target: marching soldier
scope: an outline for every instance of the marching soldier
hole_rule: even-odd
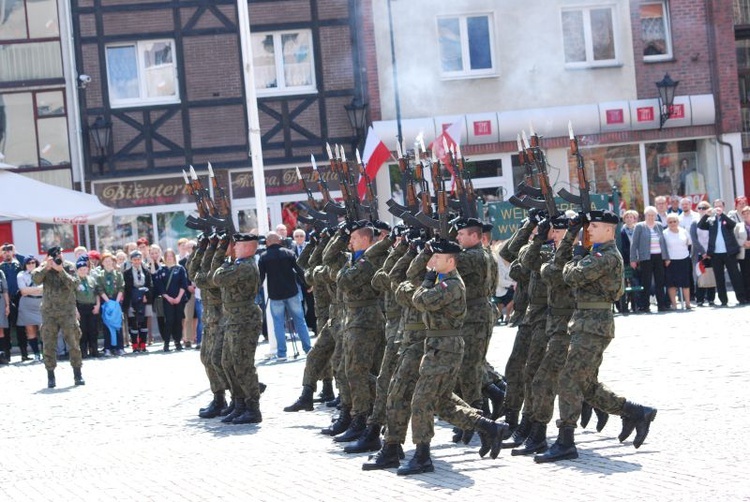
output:
[[[535,457],[535,462],[541,463],[578,458],[574,437],[574,431],[580,415],[583,401],[610,414],[621,415],[623,428],[618,438],[622,443],[635,429],[634,447],[639,448],[648,436],[650,425],[658,411],[654,408],[638,405],[614,393],[598,381],[598,370],[603,358],[603,354],[614,336],[614,322],[611,304],[623,294],[623,262],[615,242],[615,231],[620,218],[610,211],[593,211],[588,215],[589,225],[587,231],[593,246],[588,256],[577,255],[564,266],[563,275],[565,281],[575,292],[576,307],[569,325],[571,340],[567,360],[559,379],[559,402],[560,418],[558,422],[559,432],[557,440],[547,452]]]
[[[222,324],[220,329],[224,331],[224,341],[222,355],[222,366],[233,381],[232,392],[234,403],[234,410],[221,420],[225,423],[244,424],[263,422],[259,407],[260,389],[254,360],[262,325],[262,314],[260,308],[255,302],[259,286],[259,272],[254,256],[258,246],[258,235],[238,233],[233,236],[233,249],[235,261],[227,260],[213,273],[214,284],[220,288],[222,304]],[[232,256],[232,249],[227,249],[227,255]]]

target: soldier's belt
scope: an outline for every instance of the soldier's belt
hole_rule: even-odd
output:
[[[608,302],[581,302],[576,304],[576,308],[579,310],[607,310],[612,308],[612,303]]]
[[[575,309],[556,308],[552,307],[549,310],[549,314],[555,316],[560,316],[571,315],[573,314]]]
[[[468,299],[467,298],[466,305],[467,307],[485,304],[488,303],[488,298],[482,297],[478,297],[480,298]]]
[[[379,302],[377,298],[375,299],[345,302],[345,306],[348,308],[355,307],[361,307],[378,305]]]
[[[461,331],[456,329],[446,329],[444,330],[426,330],[425,335],[427,337],[442,337],[457,336],[461,336]]]
[[[404,330],[417,331],[421,331],[426,329],[426,326],[422,323],[416,322],[418,323],[406,323],[404,326]]]

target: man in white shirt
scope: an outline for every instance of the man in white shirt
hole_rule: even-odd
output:
[[[680,208],[682,212],[679,216],[679,226],[683,228],[689,233],[691,225],[694,221],[698,221],[699,218],[696,212],[692,211],[692,200],[687,197],[680,199]]]

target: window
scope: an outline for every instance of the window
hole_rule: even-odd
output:
[[[252,48],[255,73],[256,87],[259,96],[270,95],[307,93],[316,92],[312,38],[311,30],[300,30],[291,32],[259,33],[252,34]]]
[[[640,6],[640,15],[642,34],[644,61],[660,61],[671,59],[672,55],[671,37],[671,33],[668,16],[668,10],[666,1],[651,3],[645,3]]]
[[[121,107],[173,103],[180,102],[177,81],[177,70],[174,57],[174,40],[157,40],[125,44],[109,45],[106,49],[107,68],[110,105],[114,107]]]
[[[63,90],[47,90],[44,91],[0,94],[0,152],[4,157],[4,162],[23,168],[30,168],[70,165],[70,157],[65,102]]]
[[[492,17],[488,15],[477,15],[475,16],[467,16],[438,18],[438,38],[440,51],[441,71],[444,77],[470,77],[490,75],[495,75],[493,51]]]
[[[619,64],[616,46],[615,14],[613,7],[598,7],[592,8],[569,10],[562,10],[562,22],[565,62],[567,67],[586,67],[611,66]]]

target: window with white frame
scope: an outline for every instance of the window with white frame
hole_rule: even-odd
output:
[[[110,105],[115,108],[120,107],[175,103],[180,101],[174,50],[175,45],[173,40],[152,40],[121,44],[114,44],[106,46],[106,54]]]
[[[660,61],[672,58],[671,30],[669,21],[668,10],[668,2],[665,0],[655,2],[649,2],[641,4],[640,9],[640,19],[641,23],[644,61]]]
[[[616,21],[614,8],[609,6],[598,6],[585,8],[568,9],[562,10],[562,21],[565,62],[567,67],[584,67],[611,66],[619,64],[616,40]]]
[[[261,96],[267,95],[292,94],[316,92],[312,35],[311,30],[298,30],[268,33],[252,33],[251,40],[257,93]]]
[[[493,48],[494,44],[492,16],[487,14],[452,17],[441,17],[437,19],[441,67],[441,72],[444,77],[475,77],[495,74],[495,70]]]

